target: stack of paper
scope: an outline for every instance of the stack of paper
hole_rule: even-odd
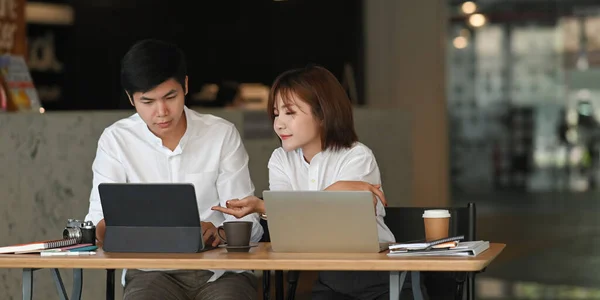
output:
[[[432,248],[436,249],[443,248],[448,248],[457,246],[458,242],[464,239],[464,236],[460,235],[462,236],[457,236],[444,238],[427,242],[423,241],[419,242],[403,243],[399,243],[391,244],[389,247],[390,250],[426,250]]]
[[[471,241],[467,242],[461,242],[457,243],[455,247],[437,248],[432,247],[416,249],[404,248],[394,248],[393,250],[390,245],[390,251],[387,255],[390,257],[411,256],[476,256],[483,252],[489,248],[489,241]]]

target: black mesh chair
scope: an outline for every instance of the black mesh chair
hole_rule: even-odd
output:
[[[427,209],[448,209],[451,215],[450,221],[449,232],[450,236],[464,235],[466,241],[472,241],[476,240],[476,211],[474,203],[468,203],[468,205],[463,207],[390,207],[386,208],[386,213],[385,222],[394,235],[397,242],[406,242],[410,241],[423,240],[425,236],[422,214]],[[431,299],[464,299],[465,293],[468,300],[474,299],[475,293],[475,272],[423,272],[424,284]]]
[[[451,215],[449,230],[449,236],[464,235],[466,241],[472,241],[476,240],[476,211],[474,203],[470,203],[464,207],[390,207],[386,208],[386,212],[385,223],[395,236],[397,242],[405,242],[410,241],[423,240],[425,236],[422,215],[425,209],[448,209]],[[424,277],[424,284],[431,299],[464,299],[465,293],[468,300],[474,299],[475,293],[475,272],[422,272]],[[293,300],[299,276],[299,271],[289,271],[287,280],[288,282],[288,291],[287,300]],[[466,294],[464,291],[466,285]]]

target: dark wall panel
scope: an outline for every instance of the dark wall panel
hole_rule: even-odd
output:
[[[59,100],[45,106],[54,109],[112,109],[128,107],[125,96],[121,89],[119,81],[119,60],[135,41],[145,38],[157,38],[171,41],[179,45],[187,55],[191,93],[198,91],[204,83],[220,83],[227,80],[270,84],[279,73],[287,69],[313,63],[328,67],[341,81],[345,62],[352,64],[362,91],[362,40],[361,0],[347,0],[230,1],[126,0],[91,0],[87,1],[74,1],[75,21],[74,26],[56,31],[57,48],[65,61],[66,73],[59,77],[60,84],[67,90]],[[48,27],[33,27],[32,34],[42,35]],[[34,79],[48,82],[41,74],[36,78],[34,73]]]

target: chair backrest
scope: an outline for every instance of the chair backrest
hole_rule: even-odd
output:
[[[474,203],[468,203],[468,205],[463,207],[386,207],[386,213],[385,222],[394,235],[397,242],[404,242],[420,240],[424,240],[425,236],[422,214],[427,209],[448,209],[451,215],[449,230],[449,236],[464,235],[467,241],[476,240],[476,212]],[[457,293],[462,296],[455,296],[455,299],[462,299],[463,287],[457,281],[458,272],[423,272],[423,281],[430,299],[448,299],[448,296]]]
[[[268,223],[267,221],[261,218],[260,221],[260,223],[263,229],[263,235],[260,241],[261,242],[270,242],[270,236],[269,232]],[[263,197],[258,197],[262,200],[263,200]]]
[[[269,232],[268,225],[267,221],[263,219],[260,219],[260,223],[263,229],[263,235],[260,241],[261,242],[270,242],[270,236]]]
[[[476,212],[474,203],[469,203],[464,207],[386,207],[385,223],[394,235],[397,242],[405,242],[425,239],[424,225],[422,215],[425,209],[447,209],[451,213],[449,232],[449,236],[464,235],[466,241],[471,241],[476,240]]]

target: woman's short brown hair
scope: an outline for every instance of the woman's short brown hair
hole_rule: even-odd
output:
[[[276,97],[280,95],[285,104],[293,104],[293,96],[298,97],[311,107],[313,116],[322,122],[321,131],[321,138],[322,150],[339,150],[343,148],[350,148],[358,139],[354,126],[352,104],[341,84],[331,72],[321,66],[308,66],[303,68],[289,70],[279,75],[275,80],[270,91],[268,101],[268,113],[273,123],[275,119],[274,109]]]

